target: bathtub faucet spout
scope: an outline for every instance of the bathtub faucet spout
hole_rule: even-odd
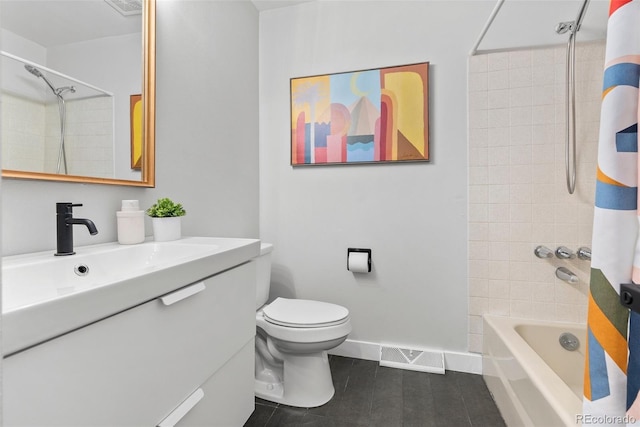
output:
[[[558,267],[555,273],[557,278],[558,278],[570,284],[575,284],[579,282],[579,278],[572,272],[568,269],[564,267]]]

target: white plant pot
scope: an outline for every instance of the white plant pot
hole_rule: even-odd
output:
[[[161,218],[153,217],[152,221],[154,241],[159,242],[177,240],[181,238],[181,217],[167,217]]]

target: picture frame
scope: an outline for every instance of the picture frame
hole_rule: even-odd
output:
[[[384,163],[428,162],[430,158],[429,143],[429,62],[294,78],[290,80],[291,141],[291,166],[342,165]]]
[[[142,145],[143,137],[143,113],[142,94],[135,94],[130,96],[130,141],[131,163],[131,169],[136,170],[142,170],[142,153],[143,149]]]

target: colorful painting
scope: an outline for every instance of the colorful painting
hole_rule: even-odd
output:
[[[412,162],[429,160],[428,91],[428,62],[408,65],[291,79],[291,162],[292,166],[307,165],[350,164],[384,162]]]
[[[131,138],[130,136],[131,144],[131,169],[136,169],[138,170],[142,168],[142,149],[143,119],[143,114],[142,96],[139,94],[135,95],[130,95],[130,130]]]

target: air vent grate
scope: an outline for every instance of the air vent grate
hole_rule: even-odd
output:
[[[142,13],[142,0],[104,0],[108,4],[121,14],[125,16],[138,15]]]
[[[445,374],[444,359],[444,353],[439,351],[410,349],[387,346],[380,346],[380,366],[384,366],[410,370],[420,371],[441,374]]]

